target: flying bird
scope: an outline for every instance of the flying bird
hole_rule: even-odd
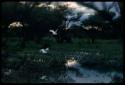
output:
[[[56,31],[52,30],[49,30],[49,33],[50,31],[53,35],[57,35],[57,29]]]

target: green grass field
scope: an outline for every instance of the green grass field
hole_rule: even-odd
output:
[[[88,39],[79,39],[75,38],[73,39],[73,43],[61,43],[63,44],[56,43],[56,41],[52,38],[45,37],[41,43],[41,44],[36,44],[35,42],[31,41],[27,42],[26,46],[27,47],[23,49],[19,48],[19,43],[21,42],[18,42],[17,38],[9,38],[7,42],[7,46],[2,48],[2,69],[6,69],[10,68],[15,70],[15,74],[9,77],[3,75],[3,82],[39,82],[41,81],[36,78],[40,76],[40,75],[47,74],[47,75],[52,74],[57,72],[58,76],[59,74],[66,70],[64,65],[67,59],[72,57],[79,61],[79,62],[83,67],[95,69],[102,71],[113,70],[122,71],[123,65],[123,47],[122,40],[105,40],[97,39],[94,44],[88,43]],[[40,48],[42,44],[42,43],[47,43],[51,45],[49,52],[46,54],[39,53]],[[34,77],[34,78],[32,77],[33,75]]]

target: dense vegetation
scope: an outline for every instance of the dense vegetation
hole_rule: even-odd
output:
[[[2,21],[1,25],[2,31],[2,52],[1,50],[2,56],[2,81],[5,82],[19,82],[27,82],[34,83],[49,82],[67,82],[69,81],[65,78],[63,79],[59,79],[59,75],[62,75],[67,69],[65,66],[66,60],[73,57],[74,58],[84,67],[95,69],[99,71],[110,71],[114,70],[117,71],[122,72],[123,68],[123,64],[122,31],[122,27],[123,23],[121,23],[122,19],[121,15],[118,19],[112,20],[113,15],[114,14],[110,12],[105,10],[104,11],[100,11],[96,9],[97,13],[84,23],[87,27],[89,25],[102,27],[102,31],[99,31],[95,30],[94,32],[90,30],[84,30],[80,28],[82,27],[73,27],[79,29],[70,29],[67,31],[62,31],[58,37],[56,38],[59,38],[64,39],[64,38],[68,39],[67,41],[71,39],[71,42],[58,43],[55,38],[49,32],[50,29],[56,30],[58,28],[59,30],[66,27],[65,26],[64,24],[62,27],[62,22],[66,20],[65,15],[66,10],[68,9],[66,5],[65,6],[61,6],[57,4],[55,4],[56,9],[52,9],[48,7],[51,2],[41,2],[45,4],[41,7],[37,7],[37,5],[41,3],[39,2],[28,2],[24,4],[22,4],[18,2],[3,2],[2,5]],[[8,27],[11,23],[16,21],[20,21],[23,25],[23,27],[13,28],[12,29]],[[47,54],[43,54],[38,51],[46,44],[49,45],[49,51]],[[54,76],[56,81],[49,79],[41,80],[40,77],[45,75],[48,76]],[[12,70],[12,74],[8,75],[3,74],[9,69],[10,69]],[[122,11],[123,8],[121,3],[119,3]],[[88,7],[95,8],[90,5],[89,4]],[[105,23],[108,19],[109,23]],[[82,3],[82,5],[83,5],[87,6],[87,5],[86,5]],[[94,39],[92,43],[90,42]]]

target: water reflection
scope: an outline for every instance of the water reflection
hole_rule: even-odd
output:
[[[103,72],[101,73],[95,70],[88,69],[84,68],[80,65],[78,61],[73,58],[72,58],[68,60],[67,59],[65,66],[69,68],[73,68],[78,70],[76,70],[68,69],[66,73],[66,74],[70,79],[74,80],[69,82],[72,83],[74,82],[73,81],[75,82],[74,83],[111,83],[112,81],[112,73],[114,74],[114,72],[107,72]],[[118,72],[115,72],[115,74],[118,74]]]

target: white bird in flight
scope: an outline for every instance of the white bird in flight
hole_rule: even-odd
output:
[[[49,33],[50,31],[53,35],[57,35],[57,29],[56,31],[52,30],[49,30]]]

